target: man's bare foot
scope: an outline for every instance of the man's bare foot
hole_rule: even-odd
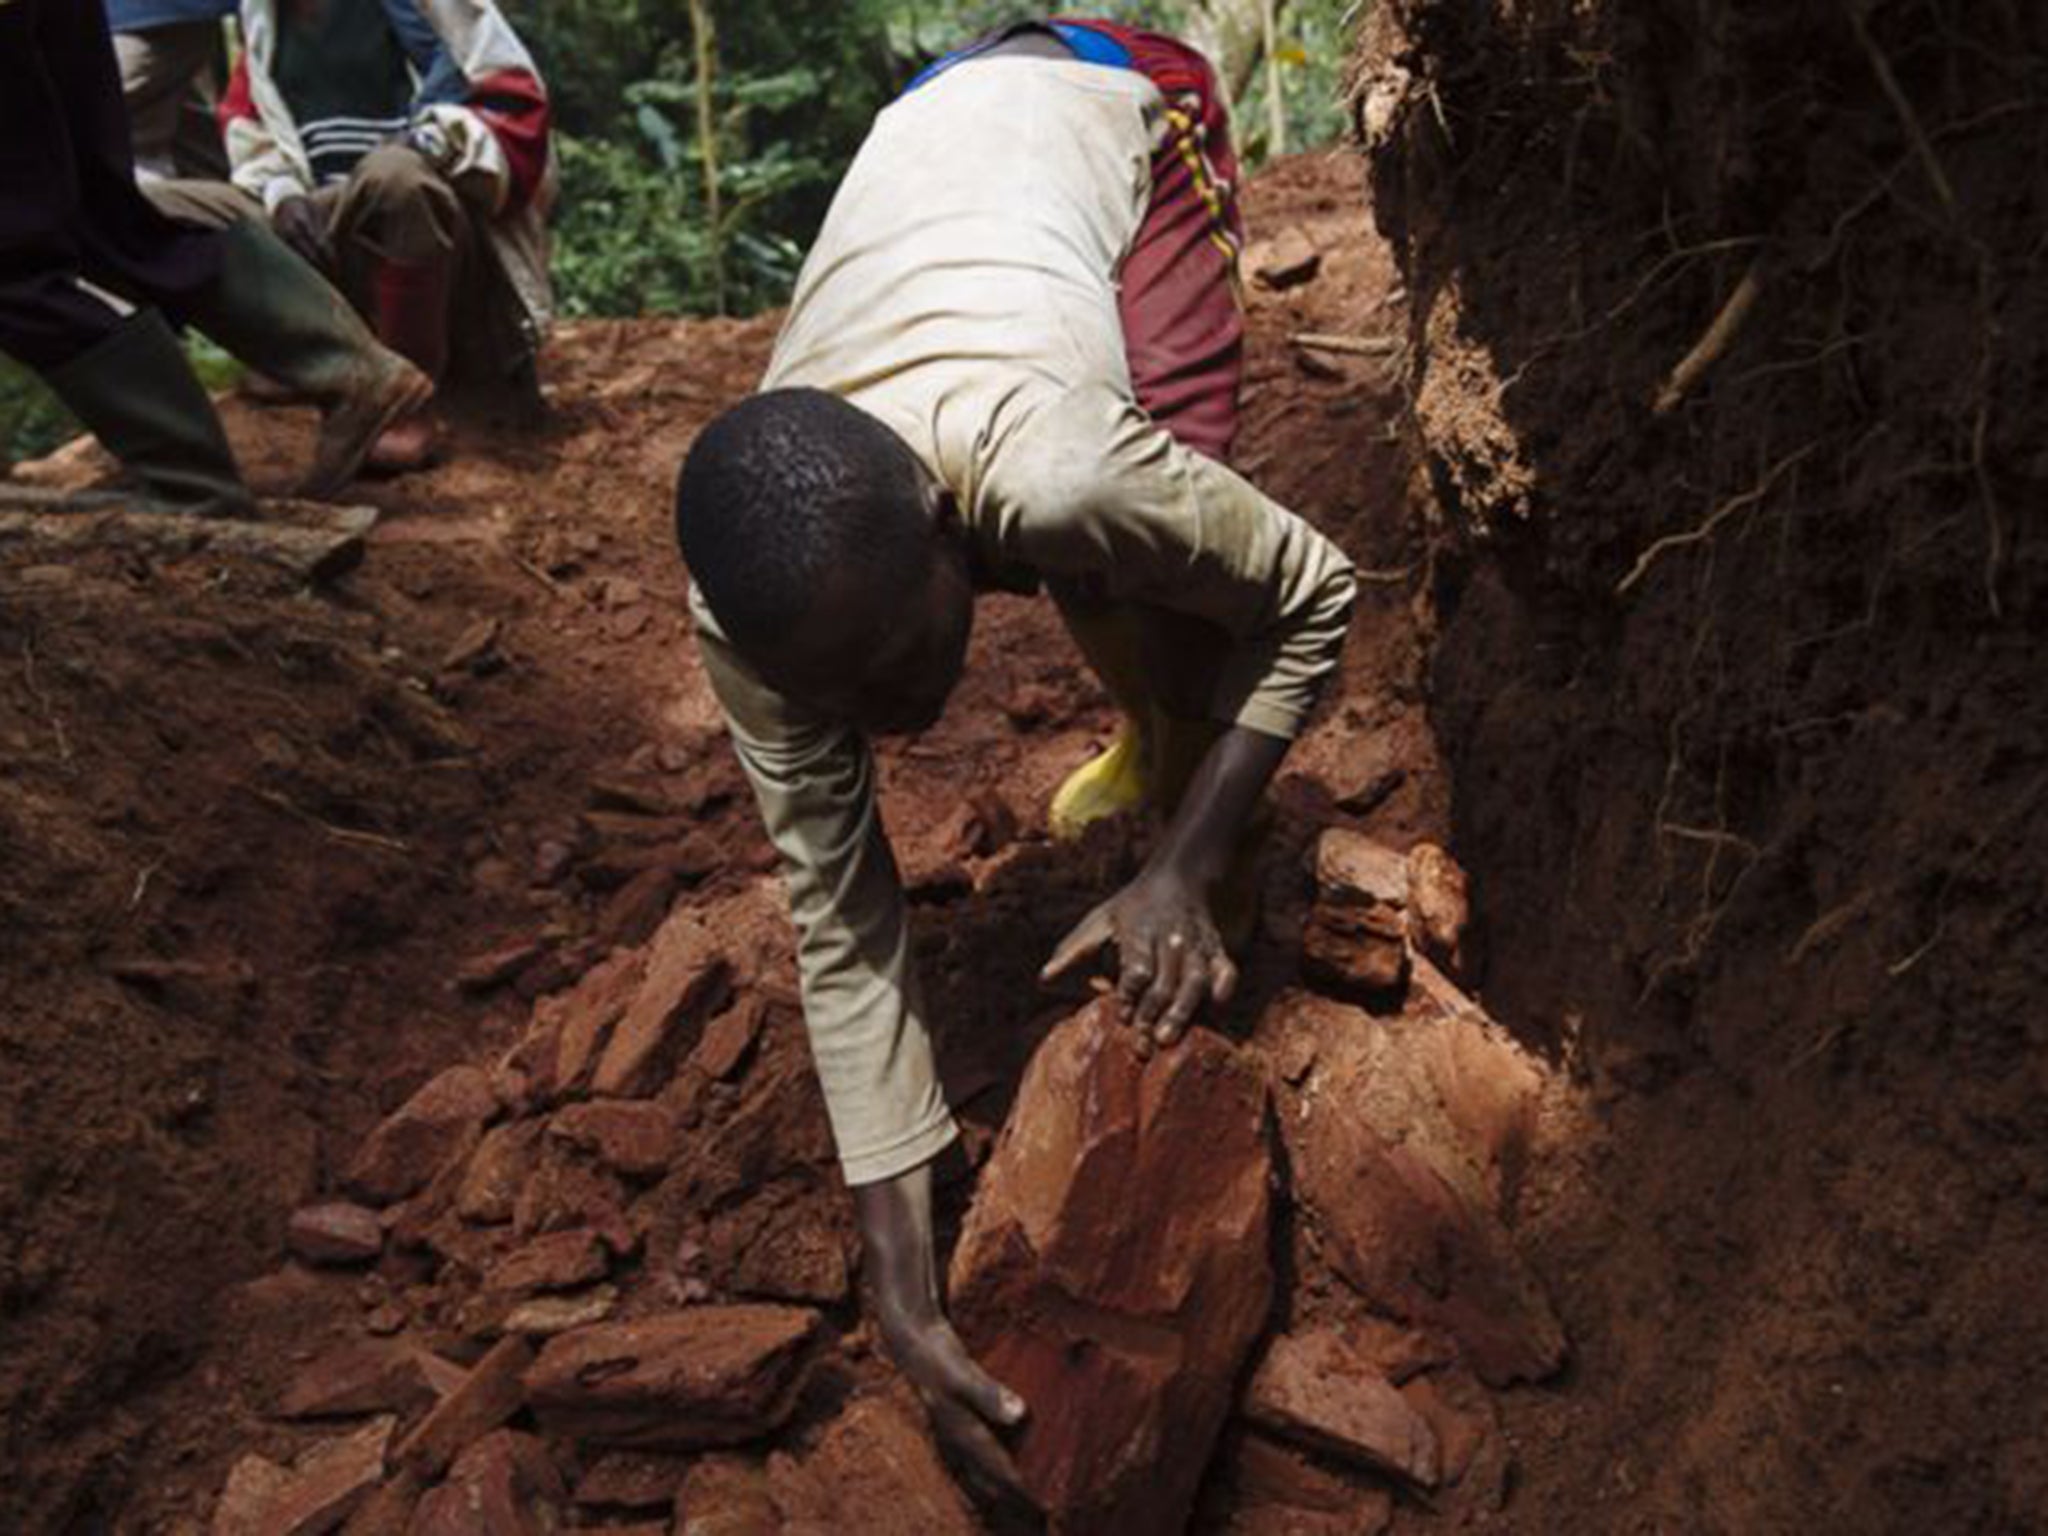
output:
[[[429,467],[438,457],[442,434],[437,420],[429,410],[417,410],[403,417],[385,430],[371,447],[364,461],[366,472],[383,475],[397,475],[415,472]]]

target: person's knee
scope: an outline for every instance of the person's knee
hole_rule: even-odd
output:
[[[197,179],[150,180],[140,187],[146,198],[164,215],[180,222],[216,229],[226,229],[242,221],[265,222],[261,205],[254,197],[230,183]]]
[[[459,200],[446,178],[412,147],[396,143],[379,146],[364,157],[350,177],[346,222],[371,232],[374,241],[391,260],[424,261],[456,249],[462,216]]]

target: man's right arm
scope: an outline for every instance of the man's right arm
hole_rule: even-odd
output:
[[[769,688],[722,636],[701,602],[693,602],[700,652],[724,710],[737,754],[754,789],[767,832],[781,856],[795,926],[805,1016],[817,1069],[847,1181],[853,1187],[883,1180],[928,1162],[953,1141],[956,1132],[938,1083],[910,953],[904,898],[875,797],[873,760],[861,735],[848,726],[822,719]]]
[[[1003,1505],[1023,1498],[1016,1468],[990,1427],[1014,1425],[1024,1417],[1024,1404],[974,1363],[942,1310],[932,1218],[931,1162],[957,1134],[939,1086],[909,951],[903,892],[877,810],[871,754],[858,732],[813,716],[766,686],[719,633],[713,616],[692,594],[700,651],[783,866],[798,934],[799,965],[808,1033],[847,1181],[852,1189],[875,1318],[894,1362],[925,1400],[942,1445],[984,1497]]]

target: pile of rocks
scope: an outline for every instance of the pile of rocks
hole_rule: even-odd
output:
[[[361,1330],[312,1355],[273,1408],[281,1420],[330,1426],[288,1462],[250,1454],[235,1466],[214,1515],[214,1536],[532,1536],[570,1528],[693,1534],[818,1529],[970,1533],[981,1528],[933,1453],[919,1409],[871,1349],[851,1301],[855,1246],[793,994],[780,898],[771,885],[673,911],[643,947],[615,950],[568,989],[537,1000],[522,1038],[491,1066],[456,1066],[428,1082],[360,1144],[333,1199],[295,1214],[288,1242],[302,1264],[360,1270]],[[1433,848],[1404,856],[1334,831],[1321,846],[1303,967],[1316,989],[1283,994],[1242,1044],[1205,1031],[1147,1061],[1104,1004],[1058,1025],[1033,1060],[984,1169],[951,1266],[953,1312],[974,1350],[1033,1406],[1016,1446],[1027,1481],[1059,1532],[1174,1532],[1188,1527],[1352,1533],[1381,1529],[1401,1494],[1497,1499],[1506,1473],[1487,1390],[1547,1374],[1564,1352],[1560,1328],[1499,1219],[1525,1158],[1540,1077],[1450,979],[1463,927],[1463,877]]]

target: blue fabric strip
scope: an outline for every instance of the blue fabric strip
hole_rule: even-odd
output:
[[[1084,24],[1048,21],[1035,23],[1019,23],[987,35],[940,58],[920,72],[903,91],[906,95],[958,65],[979,56],[1026,30],[1040,30],[1048,32],[1061,42],[1078,61],[1107,67],[1128,69],[1134,67],[1131,55],[1121,42]]]

